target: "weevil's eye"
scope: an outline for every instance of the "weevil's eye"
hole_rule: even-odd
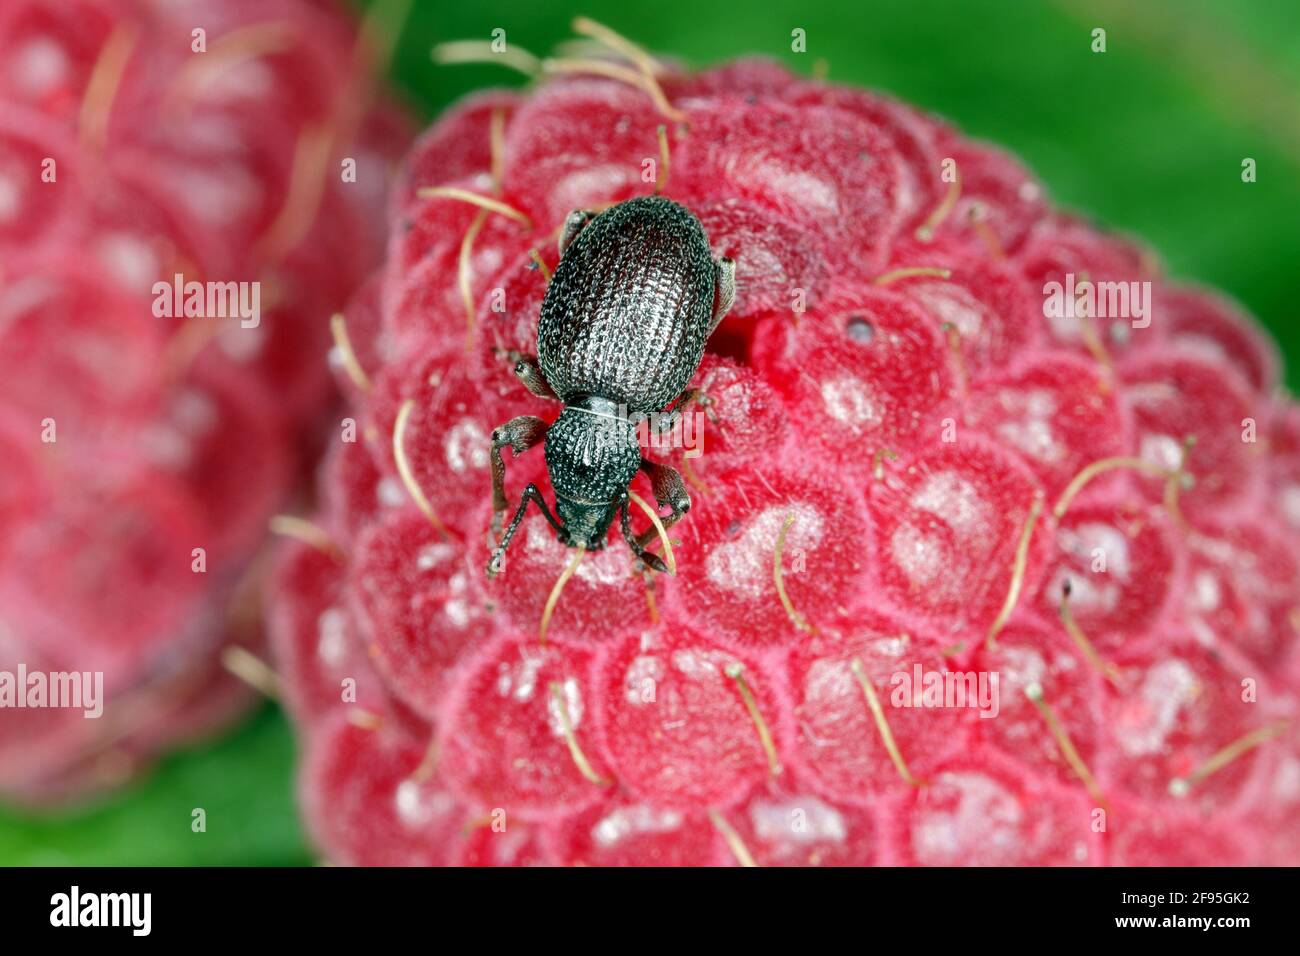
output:
[[[865,318],[855,315],[848,319],[845,329],[846,333],[851,340],[860,344],[868,344],[874,339],[875,331],[874,326]]]

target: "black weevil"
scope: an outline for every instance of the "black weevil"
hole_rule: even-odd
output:
[[[566,546],[599,549],[616,514],[620,515],[622,535],[637,558],[659,571],[668,570],[660,557],[648,551],[630,529],[628,488],[638,471],[647,472],[657,504],[670,509],[665,526],[679,519],[691,506],[685,486],[676,469],[642,458],[637,435],[637,424],[654,416],[661,431],[670,430],[692,395],[686,388],[701,362],[706,341],[735,299],[734,264],[728,259],[713,260],[702,223],[682,205],[656,195],[626,200],[597,215],[583,210],[568,215],[559,240],[560,261],[545,295],[539,320],[537,359],[518,359],[514,371],[532,394],[562,401],[565,407],[551,426],[534,416],[518,416],[493,431],[491,453],[494,510],[493,531],[500,534],[505,509],[503,447],[510,446],[516,456],[544,440],[547,468],[557,497],[554,515],[534,483],[529,485],[488,563],[488,576],[495,574],[530,502],[535,502]]]

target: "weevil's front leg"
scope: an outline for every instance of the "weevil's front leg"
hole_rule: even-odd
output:
[[[558,240],[558,250],[561,258],[569,245],[578,234],[597,214],[589,210],[573,210],[567,216]]]
[[[620,504],[620,528],[624,539],[635,556],[641,561],[656,571],[663,573],[668,573],[668,568],[663,559],[657,555],[646,550],[644,545],[633,535],[630,524],[629,509],[629,500],[625,493]]]
[[[523,518],[529,503],[534,501],[557,534],[563,534],[563,527],[559,521],[551,512],[546,502],[535,485],[530,483],[525,489],[520,502],[503,536],[490,557],[487,566],[487,577],[494,577],[500,570],[505,553]]]
[[[661,508],[668,507],[671,513],[660,521],[667,530],[690,510],[691,500],[685,484],[679,472],[671,466],[643,458],[640,468],[650,479],[653,494],[657,504]],[[657,530],[652,526],[636,538],[639,547],[645,548],[657,535]]]
[[[710,334],[723,319],[733,305],[736,293],[735,272],[735,262],[729,258],[724,257],[715,261],[715,276],[716,296],[711,325],[709,330]]]
[[[492,529],[494,536],[500,535],[503,513],[508,506],[504,488],[505,466],[501,449],[507,446],[511,447],[516,457],[544,440],[547,428],[543,420],[534,416],[519,416],[493,430],[490,456],[493,486],[493,508]]]

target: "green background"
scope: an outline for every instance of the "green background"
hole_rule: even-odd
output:
[[[972,135],[1002,143],[1027,160],[1059,203],[1146,238],[1160,252],[1170,273],[1218,285],[1245,303],[1272,329],[1289,361],[1288,381],[1293,391],[1300,382],[1300,338],[1293,309],[1300,244],[1300,4],[1292,0],[1090,0],[984,0],[785,0],[752,5],[684,0],[510,4],[492,0],[416,0],[393,61],[394,80],[425,118],[472,88],[523,82],[515,73],[488,66],[434,67],[427,52],[437,41],[488,37],[495,27],[505,28],[509,42],[541,55],[572,34],[568,24],[578,12],[602,21],[653,50],[698,66],[749,53],[776,58],[805,74],[822,58],[833,81],[879,87],[950,118]],[[149,777],[97,809],[34,819],[0,811],[0,863],[177,864],[294,864],[311,862],[293,807],[294,740],[282,714],[268,706],[218,744],[164,760]],[[198,805],[207,809],[207,833],[190,833],[190,811]],[[789,37],[796,26],[806,30],[808,53],[792,54]],[[1256,159],[1258,182],[1240,181],[1244,157]],[[1095,26],[1107,30],[1107,52],[1090,51]]]

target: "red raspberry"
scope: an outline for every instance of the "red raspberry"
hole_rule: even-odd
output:
[[[650,89],[600,77],[554,79],[529,94],[485,92],[450,110],[413,151],[393,211],[390,260],[354,347],[374,387],[347,389],[366,439],[329,454],[323,519],[346,568],[331,578],[356,667],[378,677],[392,699],[368,703],[295,707],[310,755],[303,786],[314,834],[327,856],[346,862],[641,864],[1046,864],[1300,862],[1295,843],[1268,837],[1300,823],[1295,731],[1300,593],[1294,530],[1300,526],[1300,410],[1270,393],[1278,376],[1272,347],[1248,319],[1213,295],[1165,282],[1148,250],[1050,210],[1041,186],[1012,157],[879,95],[803,80],[758,60],[691,74],[666,64]],[[553,240],[572,206],[601,207],[657,188],[699,215],[715,252],[737,262],[737,302],[710,342],[686,416],[703,434],[645,454],[683,472],[693,507],[668,533],[676,575],[644,574],[613,530],[609,548],[580,556],[530,511],[497,578],[481,572],[492,546],[488,435],[513,416],[557,413],[518,386],[514,362],[535,350],[537,314],[557,257]],[[286,671],[313,689],[336,681],[303,629],[324,607],[318,584],[289,573],[279,581],[277,634]],[[1048,282],[1152,282],[1146,315],[1050,314]],[[551,489],[540,451],[506,453],[507,490]]]
[[[0,358],[6,372],[0,385],[0,604],[0,669],[103,671],[103,719],[46,707],[0,721],[0,791],[25,801],[74,796],[118,782],[158,752],[228,721],[251,697],[222,665],[225,646],[260,642],[253,583],[267,523],[298,482],[330,403],[328,318],[379,263],[387,163],[406,145],[405,125],[382,106],[371,106],[351,23],[319,4],[298,0],[140,4],[126,0],[9,0],[0,13]],[[320,595],[320,608],[278,607],[281,629],[334,649],[329,681],[288,680],[288,694],[298,713],[319,716],[351,673],[343,612]],[[260,322],[245,328],[238,318],[159,316],[155,283],[171,287],[176,273],[188,281],[259,284]],[[300,595],[324,589],[307,569],[283,574]],[[346,156],[358,162],[355,184],[338,173]],[[205,30],[206,52],[190,52],[193,29]]]

